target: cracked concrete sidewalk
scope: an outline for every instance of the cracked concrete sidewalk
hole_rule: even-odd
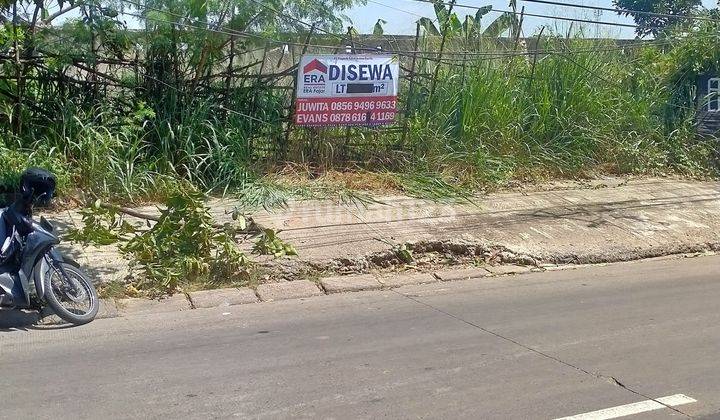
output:
[[[366,207],[340,204],[330,201],[293,201],[287,209],[257,212],[251,216],[260,224],[282,231],[280,237],[296,246],[300,256],[294,261],[318,267],[328,267],[372,261],[372,256],[388,252],[395,245],[408,243],[432,249],[428,244],[443,244],[447,249],[477,246],[487,249],[499,249],[530,258],[539,263],[592,263],[624,261],[671,254],[720,250],[720,182],[659,179],[611,179],[586,183],[562,182],[546,186],[546,190],[494,193],[477,198],[473,204],[440,203],[400,196],[378,198],[379,202]],[[113,247],[80,247],[73,244],[65,250],[87,268],[89,272],[103,280],[122,279],[127,273],[127,264]],[[229,221],[234,202],[226,199],[210,201],[212,212],[220,222]],[[63,229],[81,221],[75,211],[47,215]]]

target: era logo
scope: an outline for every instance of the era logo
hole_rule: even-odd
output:
[[[317,59],[315,59],[310,62],[303,68],[304,78],[304,83],[309,84],[325,84],[325,75],[327,72],[327,66],[325,65]],[[312,73],[314,74],[307,74]]]

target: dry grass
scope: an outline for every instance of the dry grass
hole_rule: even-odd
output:
[[[308,164],[287,164],[283,167],[265,176],[266,179],[276,184],[289,188],[297,188],[366,191],[382,194],[388,194],[400,192],[402,188],[395,174],[385,171],[371,171],[359,168],[353,168],[342,170],[332,169],[324,170]]]

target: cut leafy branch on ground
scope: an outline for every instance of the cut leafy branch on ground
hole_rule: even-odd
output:
[[[249,231],[248,219],[242,214],[233,215],[234,224],[219,225],[215,223],[205,202],[205,195],[190,187],[167,198],[159,216],[148,215],[134,210],[106,204],[97,201],[87,208],[82,210],[83,228],[71,230],[68,236],[71,240],[85,244],[108,245],[117,243],[120,250],[131,262],[137,277],[132,278],[125,290],[126,294],[155,296],[193,289],[208,288],[231,285],[247,285],[253,276],[254,264],[249,257],[238,248],[237,239],[239,235],[247,235]],[[284,242],[270,229],[264,229],[255,247],[257,253],[279,256],[297,255],[293,246]],[[125,219],[127,215],[144,219],[145,223],[131,223]],[[113,286],[109,290],[116,295],[118,287]]]
[[[256,242],[253,248],[253,252],[262,255],[271,255],[275,257],[290,256],[298,256],[297,252],[293,245],[287,243],[278,237],[278,232],[272,229],[265,229]]]

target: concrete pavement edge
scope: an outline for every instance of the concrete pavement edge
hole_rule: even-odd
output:
[[[300,280],[259,285],[255,290],[247,287],[209,290],[178,294],[162,300],[154,300],[134,298],[124,299],[102,299],[98,319],[128,316],[139,314],[160,313],[264,303],[292,299],[302,299],[338,293],[350,293],[360,291],[391,289],[409,285],[425,284],[434,282],[466,280],[476,278],[511,276],[536,272],[576,269],[586,267],[629,263],[626,261],[611,263],[587,264],[544,264],[536,267],[507,264],[498,265],[466,266],[459,266],[423,272],[419,271],[367,274],[338,275],[319,279],[315,282],[308,280]],[[675,259],[714,255],[714,252],[699,252],[649,258],[641,261]]]

